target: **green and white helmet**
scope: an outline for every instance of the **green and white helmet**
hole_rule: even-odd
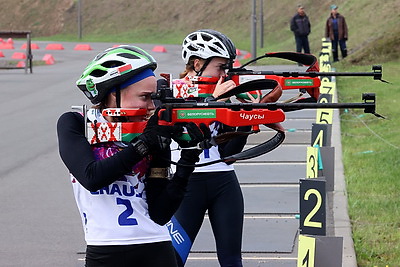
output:
[[[121,45],[121,46],[110,48],[99,54],[90,62],[76,83],[78,87],[94,105],[102,101],[105,96],[112,90],[140,72],[146,69],[156,70],[157,64],[155,59],[148,53],[138,47],[126,45]]]

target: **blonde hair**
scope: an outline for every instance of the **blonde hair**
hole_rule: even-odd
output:
[[[195,59],[198,59],[204,62],[205,60],[199,57],[193,56],[189,59],[189,60],[187,64],[185,66],[185,70],[179,74],[179,78],[181,79],[185,77],[190,71],[194,70],[194,63]]]

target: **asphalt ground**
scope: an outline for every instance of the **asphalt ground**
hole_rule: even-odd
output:
[[[0,182],[0,266],[84,266],[85,245],[81,222],[75,203],[68,173],[58,154],[56,124],[58,117],[74,105],[91,105],[74,84],[87,64],[97,53],[118,43],[90,43],[92,50],[74,51],[75,43],[61,42],[65,50],[46,50],[47,42],[35,42],[40,48],[32,51],[35,60],[41,60],[45,54],[51,54],[55,61],[55,65],[33,66],[33,74],[25,74],[24,69],[0,70],[1,141]],[[243,247],[244,266],[297,266],[298,221],[295,216],[299,211],[299,179],[305,177],[306,148],[311,143],[311,126],[315,119],[315,111],[305,110],[288,113],[283,126],[288,130],[286,139],[280,147],[270,153],[248,161],[234,164],[241,184],[245,200],[245,217]],[[341,160],[340,130],[337,112],[335,113],[332,144],[335,148],[335,190],[330,196],[328,234],[344,237],[343,266],[356,266],[347,208],[346,193]],[[189,257],[187,266],[218,266],[212,233],[207,216]],[[165,45],[166,53],[150,52],[155,45],[142,44],[138,45],[152,54],[160,65],[155,74],[173,73],[176,78],[183,69],[179,46]],[[269,130],[263,127],[261,133],[249,137],[248,147],[254,145],[274,134]],[[14,50],[2,50],[5,57],[0,60],[10,59],[14,52],[25,52],[20,48],[23,42],[16,40]],[[288,66],[268,66],[269,70],[279,70]],[[285,92],[284,98],[288,98],[295,94],[294,90]],[[292,69],[301,69],[293,64]]]

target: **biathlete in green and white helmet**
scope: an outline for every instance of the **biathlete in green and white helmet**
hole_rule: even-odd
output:
[[[77,81],[77,85],[91,101],[94,104],[101,102],[108,93],[112,90],[122,89],[135,82],[146,76],[154,76],[153,72],[157,66],[155,59],[149,54],[143,50],[134,46],[123,45],[117,47],[108,49],[98,55],[91,61]]]
[[[194,168],[190,166],[198,161],[199,150],[187,149],[181,153],[178,167],[171,178],[168,174],[170,151],[169,145],[172,139],[182,134],[184,126],[192,137],[191,143],[203,141],[204,137],[203,132],[193,124],[174,127],[158,125],[158,114],[151,116],[143,133],[129,142],[106,141],[93,144],[89,143],[85,134],[86,122],[82,113],[74,112],[66,112],[58,119],[57,130],[60,155],[69,172],[77,206],[82,220],[87,245],[85,266],[131,266],[131,264],[150,267],[161,266],[175,267],[176,263],[173,248],[166,224],[179,206],[184,194],[188,178]],[[138,47],[130,46],[119,46],[100,53],[90,62],[77,82],[79,88],[92,103],[97,105],[92,109],[116,108],[131,109],[145,109],[148,116],[128,117],[128,122],[133,124],[147,120],[155,109],[151,96],[156,90],[156,79],[153,72],[157,65],[153,57]],[[109,135],[115,125],[112,121],[112,117],[102,116],[100,111],[89,119],[92,124],[101,123],[108,126],[97,130],[100,134]]]

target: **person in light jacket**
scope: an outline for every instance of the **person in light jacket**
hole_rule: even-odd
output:
[[[335,62],[339,61],[338,52],[338,44],[339,44],[342,56],[344,59],[347,55],[347,51],[346,42],[348,39],[348,29],[344,15],[339,14],[337,10],[339,6],[331,5],[330,10],[331,8],[331,13],[329,17],[326,22],[325,37],[330,39],[332,44],[333,61]]]

